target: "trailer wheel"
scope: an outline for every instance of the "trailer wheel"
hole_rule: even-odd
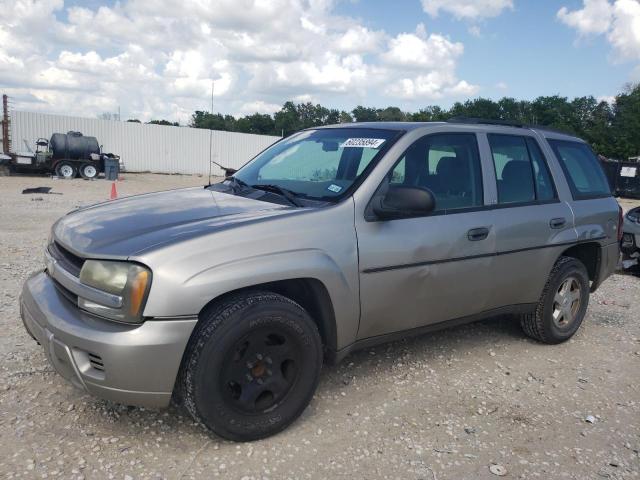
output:
[[[64,179],[72,179],[76,177],[77,171],[76,167],[72,163],[68,162],[61,162],[57,164],[55,171],[56,175]]]
[[[80,167],[79,172],[83,179],[91,179],[96,178],[98,174],[98,170],[97,169],[94,165],[87,163],[80,165]]]

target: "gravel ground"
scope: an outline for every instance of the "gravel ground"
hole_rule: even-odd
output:
[[[504,467],[507,478],[627,479],[640,477],[640,418],[640,278],[615,274],[593,295],[584,325],[573,339],[559,346],[544,346],[524,337],[517,323],[508,318],[493,319],[355,353],[337,367],[325,367],[316,397],[300,419],[285,432],[265,440],[241,445],[219,440],[197,426],[178,410],[154,411],[113,404],[92,398],[68,384],[51,370],[40,347],[26,334],[19,319],[18,294],[28,273],[42,267],[42,253],[52,221],[74,207],[107,199],[111,185],[106,181],[54,180],[43,177],[0,177],[0,329],[0,477],[5,478],[110,478],[131,480],[141,478],[344,478],[441,479],[496,478],[489,468]],[[128,174],[117,186],[121,195],[204,183],[203,177]],[[22,188],[47,185],[64,195],[21,195]],[[595,423],[584,420],[591,414]]]

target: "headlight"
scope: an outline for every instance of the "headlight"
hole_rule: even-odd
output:
[[[110,294],[122,297],[123,301],[121,308],[111,308],[80,297],[78,299],[78,306],[85,310],[114,320],[126,322],[140,322],[142,312],[151,282],[151,272],[146,267],[136,264],[125,262],[94,260],[86,260],[79,275],[81,283]]]

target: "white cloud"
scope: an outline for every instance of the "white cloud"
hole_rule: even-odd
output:
[[[463,43],[455,43],[440,34],[431,34],[427,36],[426,30],[423,24],[419,24],[414,33],[402,33],[390,40],[388,51],[382,55],[383,60],[392,65],[414,69],[449,69],[453,67],[457,59],[464,51]]]
[[[614,50],[617,60],[640,60],[640,1],[636,0],[587,0],[583,0],[583,8],[578,10],[570,11],[564,6],[556,13],[559,20],[578,31],[579,35],[600,34],[605,35]]]
[[[0,0],[4,10],[12,14],[0,17],[0,88],[14,98],[16,108],[89,116],[122,108],[124,118],[186,120],[194,110],[208,109],[212,80],[215,84],[216,109],[225,112],[272,112],[287,99],[307,99],[351,108],[358,103],[388,102],[384,95],[400,96],[407,99],[452,97],[458,99],[476,91],[477,87],[457,77],[456,70],[464,51],[462,44],[437,33],[427,34],[424,27],[392,37],[382,30],[373,29],[358,19],[334,14],[335,0],[122,0],[111,5],[93,7],[93,2],[82,3],[78,6],[65,6],[63,0]]]
[[[563,7],[558,11],[557,16],[563,23],[578,30],[582,34],[602,34],[607,32],[610,27],[613,15],[613,9],[608,0],[584,0],[584,6],[581,10],[569,11],[567,7]]]
[[[460,43],[450,41],[447,37],[437,34],[427,34],[424,24],[419,24],[414,33],[402,33],[389,40],[388,50],[380,56],[388,66],[388,70],[385,74],[400,67],[406,71],[397,80],[390,75],[392,80],[387,83],[386,91],[389,95],[406,99],[437,99],[447,96],[466,96],[474,94],[478,91],[478,87],[456,78],[455,71],[458,58],[463,54],[464,46]]]
[[[349,53],[369,53],[376,52],[385,37],[384,33],[380,31],[373,31],[359,25],[356,25],[345,31],[336,41],[336,47],[340,52]]]
[[[605,102],[611,105],[614,105],[615,103],[615,96],[610,96],[604,95],[606,96],[600,96],[596,98],[597,102]]]
[[[249,102],[243,104],[240,108],[237,114],[242,116],[246,115],[250,115],[255,113],[266,114],[271,114],[281,109],[281,105],[278,104],[267,103],[261,100],[257,101]]]
[[[473,20],[485,18],[495,17],[501,14],[504,10],[513,8],[513,0],[422,0],[422,6],[424,11],[428,14],[434,17],[438,15],[441,10],[451,14],[458,19]]]

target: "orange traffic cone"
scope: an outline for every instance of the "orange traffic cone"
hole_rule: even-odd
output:
[[[110,200],[114,200],[118,198],[118,196],[116,186],[116,182],[113,182],[111,188],[110,196]]]

